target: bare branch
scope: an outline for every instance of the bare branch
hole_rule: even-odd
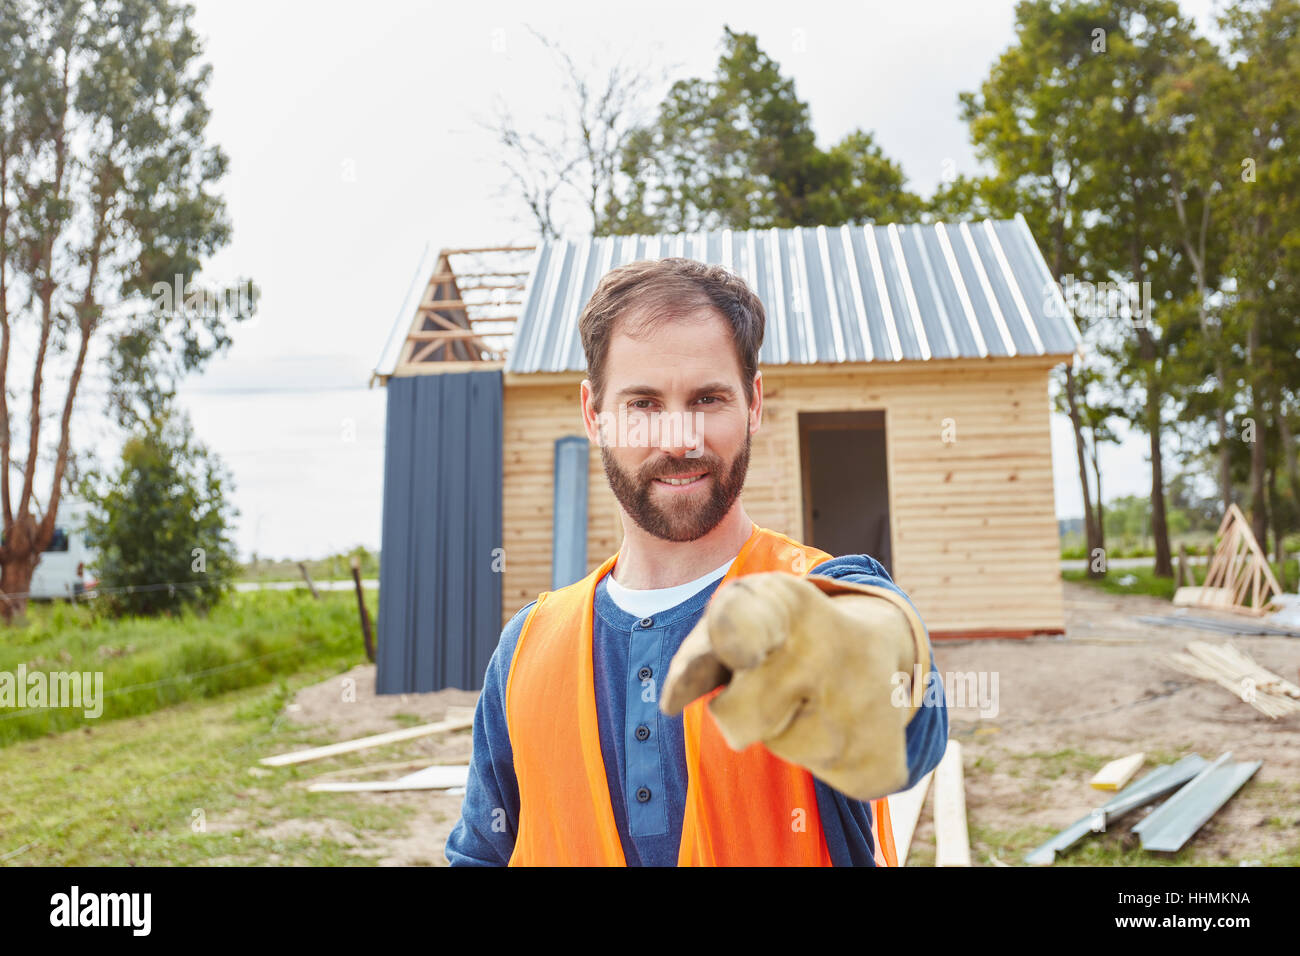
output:
[[[603,231],[606,206],[614,191],[625,144],[646,110],[638,108],[650,84],[648,71],[629,68],[619,62],[609,69],[600,83],[595,85],[569,54],[531,26],[528,30],[554,57],[561,74],[564,98],[561,111],[543,117],[554,131],[550,135],[522,131],[508,110],[498,105],[496,120],[479,124],[493,134],[502,149],[501,162],[513,191],[529,210],[543,239],[557,236],[560,231],[557,208],[562,194],[571,193],[589,214],[591,231]]]

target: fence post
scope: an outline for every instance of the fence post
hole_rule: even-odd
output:
[[[351,561],[351,569],[355,587],[366,654],[369,662],[375,663],[375,651],[370,622],[365,604],[361,578],[359,559],[354,556]]]

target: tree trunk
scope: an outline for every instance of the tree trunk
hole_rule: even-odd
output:
[[[1264,403],[1259,385],[1252,385],[1252,410],[1254,422],[1254,432],[1250,449],[1251,529],[1262,549],[1266,548],[1266,539],[1268,523],[1268,513],[1266,497],[1266,481],[1265,414]]]
[[[1140,356],[1147,364],[1146,378],[1147,404],[1146,412],[1148,432],[1150,439],[1151,475],[1151,531],[1155,556],[1154,574],[1158,577],[1173,577],[1173,567],[1163,487],[1163,463],[1161,446],[1162,424],[1160,411],[1162,396],[1157,379],[1155,343],[1148,332],[1139,329],[1140,343]]]
[[[1250,519],[1251,529],[1262,550],[1267,550],[1267,531],[1269,523],[1268,490],[1266,458],[1261,426],[1257,420],[1255,440],[1251,448],[1251,493],[1252,497]]]
[[[1148,429],[1150,434],[1152,479],[1151,494],[1151,525],[1155,557],[1154,574],[1159,577],[1173,577],[1171,549],[1168,534],[1167,518],[1163,490],[1163,470],[1160,446],[1161,428],[1158,412],[1150,416]]]
[[[1258,366],[1261,334],[1260,295],[1258,289],[1250,289],[1247,329],[1246,356],[1250,393],[1249,409],[1254,425],[1250,453],[1250,519],[1251,529],[1261,548],[1266,551],[1267,516],[1266,511],[1264,475],[1265,465],[1264,431],[1265,421],[1265,403],[1260,370]],[[1253,220],[1256,248],[1263,229],[1261,218],[1257,214]]]
[[[32,577],[40,556],[34,545],[36,522],[31,515],[17,515],[11,526],[7,529],[6,552],[7,556],[0,564],[0,619],[7,625],[18,621],[25,615]]]
[[[1104,507],[1103,502],[1102,478],[1099,466],[1099,451],[1095,427],[1091,432],[1091,447],[1089,456],[1092,463],[1096,489],[1096,520],[1098,535],[1098,547],[1105,549]]]
[[[1284,531],[1282,527],[1281,510],[1278,505],[1278,494],[1276,486],[1276,474],[1275,467],[1270,463],[1267,470],[1267,483],[1269,507],[1273,532],[1274,558],[1278,565],[1278,580],[1284,592],[1288,586],[1285,577],[1285,568],[1283,543]],[[1261,547],[1267,556],[1267,550],[1265,543],[1261,540]]]
[[[1087,468],[1087,458],[1083,437],[1083,428],[1079,411],[1077,391],[1072,369],[1068,364],[1065,368],[1066,390],[1069,414],[1074,433],[1077,460],[1081,487],[1085,530],[1087,575],[1091,578],[1104,577],[1104,571],[1097,571],[1093,562],[1095,552],[1103,547],[1095,513],[1092,504]]]
[[[1218,434],[1220,439],[1219,460],[1219,477],[1223,512],[1225,516],[1232,502],[1232,485],[1231,476],[1229,438],[1226,412],[1221,404],[1217,411]],[[1222,362],[1218,361],[1217,366],[1221,384],[1223,380],[1223,369]],[[1226,402],[1226,392],[1222,400]]]
[[[1096,519],[1098,535],[1098,546],[1104,550],[1105,546],[1104,511],[1102,492],[1101,475],[1098,464],[1094,458],[1094,471],[1096,479],[1097,493],[1096,511],[1097,515]]]
[[[1293,505],[1296,510],[1296,514],[1300,516],[1300,468],[1297,464],[1297,452],[1292,431],[1285,407],[1279,402],[1276,417],[1281,445],[1281,452],[1289,483]]]
[[[32,560],[16,559],[0,565],[0,591],[4,592],[0,599],[0,618],[7,624],[12,624],[21,620],[25,615],[35,564]]]

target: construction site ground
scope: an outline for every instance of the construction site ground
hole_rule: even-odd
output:
[[[1110,798],[1087,782],[1107,761],[1141,750],[1147,754],[1146,769],[1196,751],[1209,761],[1229,750],[1235,760],[1263,760],[1262,768],[1177,855],[1142,852],[1128,827],[1147,811],[1141,810],[1104,834],[1090,835],[1057,864],[1126,865],[1300,865],[1300,715],[1272,721],[1223,688],[1170,669],[1161,658],[1195,640],[1219,643],[1229,640],[1273,672],[1295,682],[1300,661],[1300,639],[1279,637],[1227,637],[1197,629],[1161,627],[1137,622],[1137,616],[1172,614],[1169,603],[1142,596],[1113,596],[1084,584],[1065,584],[1067,634],[1021,640],[983,639],[935,644],[936,665],[943,676],[984,672],[987,692],[996,674],[996,710],[973,699],[950,708],[950,736],[962,743],[972,865],[1019,865],[1026,852]],[[309,820],[284,820],[275,825],[364,846],[359,854],[380,864],[446,864],[443,847],[459,815],[462,796],[452,793],[422,792],[333,794]],[[314,741],[336,741],[441,719],[450,708],[474,705],[476,692],[451,689],[429,694],[375,696],[373,667],[362,667],[299,691],[283,715]],[[380,763],[466,763],[471,755],[471,733],[465,730],[302,766],[289,787],[304,787],[318,770],[338,771]],[[406,824],[371,834],[353,833],[326,808],[344,801],[380,812],[392,808]],[[907,865],[932,865],[935,845],[930,800],[926,800]],[[358,779],[392,778],[408,770],[374,771]]]

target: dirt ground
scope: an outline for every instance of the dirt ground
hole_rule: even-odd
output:
[[[1065,583],[1067,630],[1065,637],[936,644],[936,665],[942,673],[986,670],[1000,674],[998,715],[983,719],[973,708],[950,709],[950,736],[962,742],[973,863],[1018,863],[1023,852],[1082,817],[1110,797],[1086,783],[1103,762],[1141,750],[1149,755],[1144,771],[1193,751],[1210,761],[1229,750],[1234,761],[1263,760],[1263,765],[1249,783],[1202,828],[1178,856],[1178,861],[1211,864],[1265,862],[1300,850],[1300,714],[1273,721],[1218,685],[1192,678],[1166,666],[1160,659],[1196,640],[1222,644],[1229,638],[1206,630],[1161,627],[1136,621],[1137,616],[1171,615],[1170,603],[1149,597],[1109,595],[1084,584]],[[1234,637],[1231,642],[1276,674],[1296,683],[1300,660],[1300,638]],[[1117,856],[1137,846],[1125,820],[1105,842]],[[918,850],[932,849],[933,830],[925,811],[915,837]],[[1241,620],[1232,614],[1196,611],[1197,615]]]
[[[985,673],[985,706],[950,707],[950,736],[962,743],[973,865],[1018,865],[1025,852],[1110,798],[1086,781],[1107,760],[1145,750],[1148,769],[1193,751],[1210,760],[1230,749],[1234,760],[1264,760],[1260,770],[1172,861],[1196,864],[1298,863],[1300,851],[1300,715],[1272,721],[1219,686],[1183,675],[1160,661],[1193,639],[1221,643],[1228,638],[1208,631],[1141,624],[1136,616],[1172,614],[1169,603],[1140,596],[1114,596],[1081,584],[1066,583],[1067,635],[1060,637],[937,643],[936,664],[948,683],[948,674]],[[339,740],[443,718],[449,707],[473,706],[477,693],[452,689],[430,694],[375,697],[373,666],[360,668],[298,692],[285,717]],[[406,835],[377,835],[370,853],[380,864],[446,863],[442,848],[460,813],[461,795],[432,792],[349,795],[358,800],[417,809]],[[1156,861],[1139,851],[1127,827],[1146,811],[1140,811],[1110,833],[1085,839],[1092,846],[1066,860],[1104,864],[1138,864]],[[1300,661],[1300,638],[1238,637],[1231,642],[1273,671],[1295,682]],[[471,735],[466,731],[408,742],[393,760],[462,763],[470,759]],[[909,865],[933,862],[933,817],[928,799],[914,838]],[[281,823],[334,833],[329,820]],[[342,703],[346,679],[355,681],[356,702]],[[357,766],[369,763],[364,752],[355,756]]]
[[[473,708],[479,692],[452,688],[425,694],[375,695],[375,665],[359,665],[348,672],[299,691],[286,709],[287,718],[340,741],[445,719],[449,708]],[[371,849],[356,852],[374,857],[379,865],[447,865],[443,846],[460,815],[462,795],[440,791],[349,794],[352,799],[385,806],[414,808],[414,822],[405,834],[366,834]],[[472,750],[472,733],[469,729],[403,742],[397,755],[388,747],[377,757],[372,750],[350,754],[348,765],[361,768],[409,761],[413,766],[344,774],[333,771],[333,779],[394,779],[424,766],[468,763]],[[328,819],[311,821],[284,821],[278,826],[291,828],[283,837],[308,832],[307,827],[325,827],[332,838],[351,843],[345,828]]]

